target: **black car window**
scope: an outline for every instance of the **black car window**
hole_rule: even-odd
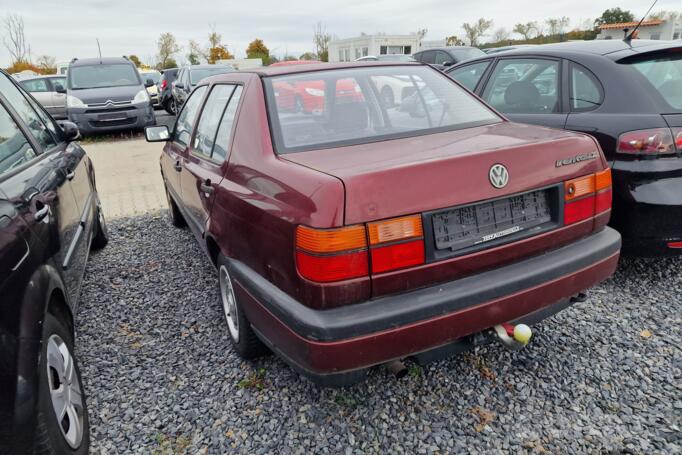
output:
[[[52,90],[56,91],[58,86],[61,86],[63,90],[64,89],[66,88],[66,78],[64,77],[54,77],[56,78],[51,78]]]
[[[483,94],[483,99],[501,112],[511,114],[543,114],[555,112],[559,109],[559,64],[556,60],[526,58],[528,59],[503,59],[498,62],[487,84]]]
[[[441,51],[437,51],[435,57],[434,63],[438,65],[443,65],[447,62],[452,63],[454,63],[454,59],[448,54],[445,52]]]
[[[36,157],[36,154],[26,137],[4,107],[0,104],[0,176],[25,163]]]
[[[25,80],[20,82],[20,86],[29,92],[50,92],[48,84],[46,79],[33,79],[31,80]]]
[[[0,91],[27,126],[31,134],[43,149],[48,149],[58,144],[55,138],[56,128],[50,118],[33,99],[22,94],[18,88],[6,76],[0,75]]]
[[[212,155],[212,159],[219,161],[225,161],[229,155],[230,146],[232,137],[231,135],[235,118],[236,112],[241,96],[243,88],[242,86],[237,86],[234,91],[229,101],[229,103],[224,113],[219,126]]]
[[[190,139],[191,133],[201,102],[206,86],[200,86],[188,98],[182,110],[178,116],[173,136],[173,140],[184,146],[188,145]]]
[[[576,111],[580,111],[593,110],[602,104],[602,97],[599,83],[594,75],[587,69],[574,63],[571,68],[570,98],[571,106],[571,110]]]
[[[436,52],[434,51],[426,51],[422,53],[419,56],[418,60],[421,62],[429,64],[433,64],[435,61]]]
[[[479,62],[454,69],[447,74],[469,90],[474,91],[485,71],[490,64],[489,60],[485,61]]]
[[[230,97],[234,89],[234,85],[215,85],[209,94],[197,124],[197,129],[194,140],[193,152],[207,157],[211,157],[218,127]]]

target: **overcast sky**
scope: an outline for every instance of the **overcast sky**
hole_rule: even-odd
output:
[[[396,0],[263,0],[250,1],[200,0],[190,1],[168,0],[154,1],[132,0],[0,0],[0,16],[4,17],[9,13],[17,13],[24,17],[26,37],[30,45],[32,58],[45,54],[53,56],[59,61],[97,56],[97,48],[95,38],[99,38],[104,56],[138,55],[145,63],[155,63],[157,37],[163,32],[172,32],[184,48],[179,57],[183,60],[189,39],[194,39],[205,45],[210,23],[223,35],[223,41],[237,57],[244,57],[247,44],[255,38],[262,38],[273,54],[281,57],[286,53],[296,56],[312,49],[312,32],[316,22],[321,21],[333,36],[341,38],[354,37],[362,32],[398,34],[413,32],[424,27],[428,29],[427,40],[441,39],[452,34],[462,35],[461,24],[482,17],[494,20],[494,30],[500,27],[512,28],[517,22],[542,21],[549,17],[570,16],[572,27],[599,16],[605,9],[615,6],[630,10],[637,16],[644,15],[652,0],[620,0],[616,1],[574,0],[426,0],[403,2]],[[660,0],[654,10],[681,10],[680,0]],[[0,51],[0,66],[5,67],[10,64],[9,54],[3,45]]]

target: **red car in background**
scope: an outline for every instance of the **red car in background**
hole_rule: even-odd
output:
[[[586,297],[582,292],[613,274],[619,257],[620,235],[606,226],[610,215],[612,189],[609,168],[594,138],[581,134],[509,122],[449,78],[427,65],[363,63],[287,66],[227,74],[206,79],[193,92],[179,115],[172,135],[165,126],[146,129],[148,141],[167,141],[160,161],[174,225],[188,224],[217,270],[221,302],[234,349],[246,359],[272,349],[297,370],[320,384],[338,386],[362,379],[369,367],[382,364],[398,365],[406,357],[424,363],[493,339],[511,347],[524,346],[530,335],[526,327]],[[280,101],[283,86],[320,89],[324,116],[293,112]],[[413,81],[412,96],[418,117],[386,103],[376,87],[385,76]],[[352,95],[340,96],[340,87],[352,87]]]

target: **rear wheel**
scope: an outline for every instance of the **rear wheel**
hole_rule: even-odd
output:
[[[166,104],[166,109],[169,114],[173,115],[177,115],[177,103],[174,97],[170,97]]]
[[[86,399],[82,386],[82,380],[74,354],[72,335],[63,322],[48,312],[43,327],[42,351],[40,367],[38,411],[34,453],[40,455],[62,455],[87,454],[89,447],[89,423],[86,405]]]
[[[219,254],[218,263],[219,285],[220,301],[226,320],[231,340],[233,345],[240,356],[245,359],[255,358],[266,354],[268,351],[264,344],[258,338],[252,328],[242,308],[235,295],[231,278],[228,267],[227,259],[221,254]]]

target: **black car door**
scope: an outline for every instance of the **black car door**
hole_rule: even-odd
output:
[[[534,124],[558,128],[563,128],[566,122],[568,114],[565,108],[564,92],[562,88],[565,79],[564,68],[560,59],[533,57],[511,57],[498,60],[480,95],[490,105],[507,116],[511,120],[516,122]]]
[[[77,259],[79,248],[86,248],[80,210],[72,189],[72,180],[83,156],[63,140],[62,134],[51,118],[42,111],[35,101],[24,93],[4,74],[0,74],[0,103],[8,114],[16,120],[28,145],[20,155],[12,154],[0,163],[0,170],[4,169],[6,175],[1,184],[0,189],[36,237],[44,244],[47,253],[45,259],[54,258],[57,270],[64,278],[70,302],[77,302],[79,286],[85,263]]]

